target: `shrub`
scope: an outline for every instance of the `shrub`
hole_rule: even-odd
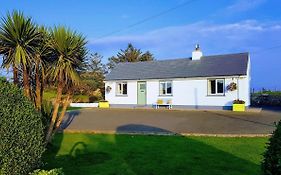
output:
[[[4,81],[0,81],[0,175],[18,175],[27,174],[37,167],[41,164],[40,160],[43,152],[44,152],[43,125],[42,122],[41,114],[35,110],[34,106],[23,94],[22,90],[14,85]]]
[[[59,169],[45,170],[39,170],[41,169],[36,170],[28,175],[64,175],[64,174],[61,168]]]
[[[272,137],[269,139],[269,143],[267,145],[267,150],[264,154],[264,158],[262,164],[262,170],[264,175],[280,175],[281,173],[281,121],[279,121],[279,122],[276,129],[273,133]]]
[[[0,77],[0,82],[6,82],[8,80],[4,77]]]
[[[43,99],[41,108],[42,120],[44,128],[44,136],[46,136],[47,132],[50,122],[50,117],[53,111],[53,106],[51,101],[44,100]],[[45,141],[45,138],[44,139]]]

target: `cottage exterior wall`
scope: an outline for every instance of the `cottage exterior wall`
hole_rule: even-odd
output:
[[[157,99],[171,99],[173,104],[173,105],[186,106],[232,106],[232,101],[238,98],[246,102],[246,106],[250,106],[250,77],[248,73],[248,76],[242,76],[220,77],[209,77],[212,78],[224,78],[225,80],[225,95],[221,96],[214,96],[208,95],[208,77],[200,78],[193,78],[167,79],[172,81],[172,87],[173,96],[159,96],[159,80],[135,80],[113,81],[105,81],[105,87],[110,86],[112,91],[108,92],[105,92],[105,99],[109,101],[110,104],[125,105],[137,105],[137,81],[146,81],[147,85],[147,105],[151,105],[156,103]],[[128,95],[124,96],[116,96],[116,82],[127,82]],[[226,88],[231,82],[235,82],[238,86],[238,89],[234,91],[228,91]]]

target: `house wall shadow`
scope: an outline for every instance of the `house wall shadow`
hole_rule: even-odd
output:
[[[168,130],[152,126],[148,125],[136,124],[127,124],[125,125],[124,125],[117,127],[116,132],[118,134],[151,134],[168,135],[174,135],[177,133]]]
[[[69,147],[69,151],[63,154],[50,150],[48,150],[51,155],[49,159],[49,163],[46,165],[47,169],[62,167],[66,175],[71,174],[149,174],[153,175],[160,174],[214,174],[218,175],[233,174],[241,175],[248,174],[259,174],[259,165],[250,161],[236,156],[228,152],[223,151],[213,146],[199,140],[193,137],[175,136],[127,135],[123,133],[138,130],[142,132],[150,133],[151,131],[161,133],[168,133],[175,134],[175,133],[161,128],[145,125],[130,124],[119,126],[116,130],[118,134],[114,135],[88,134],[57,134],[53,145],[59,148],[63,137],[68,141],[63,141],[63,147]]]

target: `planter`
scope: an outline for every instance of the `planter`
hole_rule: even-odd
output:
[[[233,104],[233,111],[245,111],[245,104]]]
[[[99,104],[99,108],[109,108],[109,102],[107,101],[100,101]]]

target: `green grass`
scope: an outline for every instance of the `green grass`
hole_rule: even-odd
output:
[[[81,107],[73,107],[69,106],[67,109],[67,111],[79,110],[83,108]],[[59,110],[60,113],[62,109],[62,108],[60,105]]]
[[[82,107],[72,107],[70,105],[67,109],[67,111],[78,110],[82,109]]]
[[[256,92],[251,94],[254,95],[260,95],[265,94],[277,96],[281,96],[281,91],[265,91],[263,92]]]
[[[56,91],[52,90],[45,90],[43,95],[43,99],[47,101],[54,101],[56,97]],[[86,95],[74,95],[73,97],[73,101],[78,102],[89,102],[89,97]],[[64,95],[63,96],[64,98]]]
[[[43,96],[44,100],[49,101],[53,101],[56,97],[56,92],[54,91],[44,91],[44,92]]]
[[[260,174],[260,163],[266,142],[269,139],[265,137],[251,138],[233,138],[211,137],[194,137],[172,136],[114,135],[104,135],[100,134],[96,135],[88,134],[58,134],[55,138],[53,144],[45,154],[44,159],[47,164],[44,168],[48,169],[62,167],[66,174],[84,175],[89,174],[118,174],[122,175],[133,174],[147,175],[148,174],[162,174],[215,175],[249,175]]]

